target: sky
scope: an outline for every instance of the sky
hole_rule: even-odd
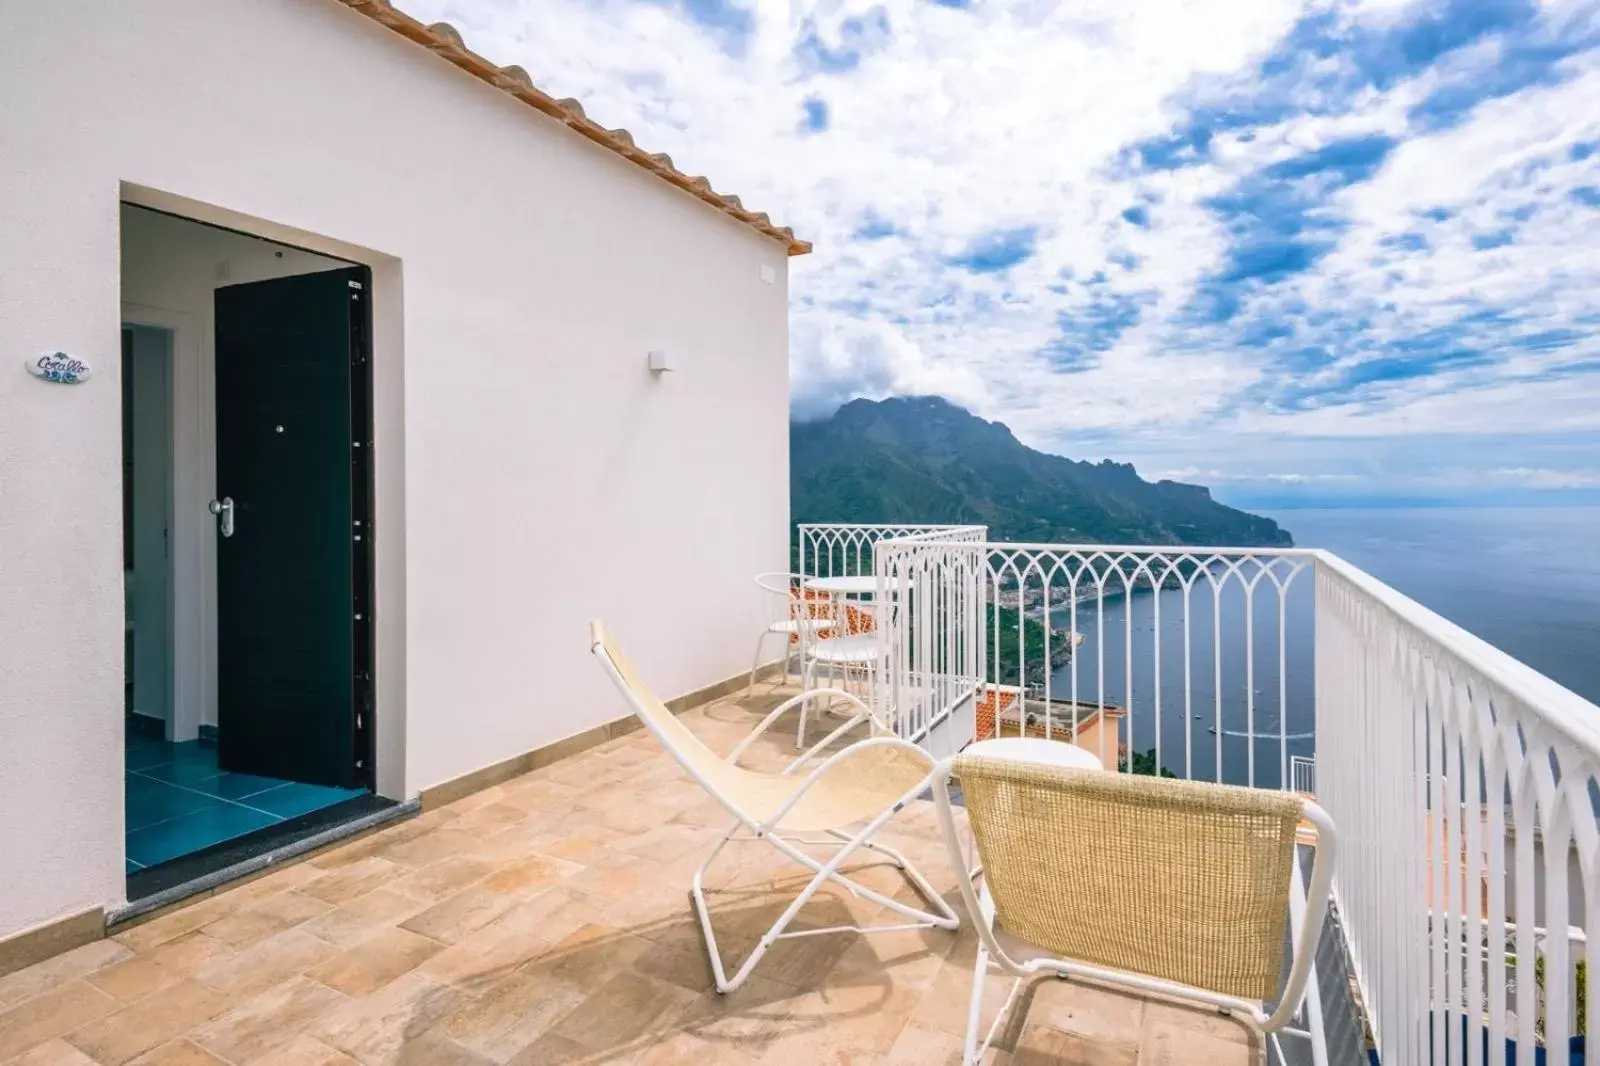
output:
[[[796,230],[816,251],[791,262],[791,395],[795,418],[821,418],[851,397],[938,394],[1009,426],[1025,444],[1077,458],[1134,461],[1143,475],[1198,482],[1242,503],[1391,499],[1600,500],[1600,9],[1574,0],[1368,0],[1332,3],[1223,0],[397,0],[413,16],[452,22],[473,49],[501,64],[521,63],[545,91],[582,100],[588,114]]]

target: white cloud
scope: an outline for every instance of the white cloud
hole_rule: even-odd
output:
[[[873,320],[826,319],[798,324],[793,371],[809,384],[795,405],[797,418],[829,415],[839,404],[861,395],[874,400],[894,395],[938,394],[975,409],[991,406],[986,384],[972,370],[954,362],[936,362],[903,333]]]
[[[1560,489],[1600,487],[1600,471],[1588,470],[1556,470],[1550,469],[1517,467],[1488,470],[1488,477],[1494,481],[1526,488],[1549,489]]]
[[[978,0],[966,11],[917,0],[699,0],[695,12],[746,11],[750,32],[738,48],[727,31],[692,20],[688,0],[399,0],[417,18],[455,22],[470,46],[500,63],[521,63],[548,92],[579,98],[598,121],[615,126],[815,241],[815,254],[792,262],[793,390],[800,413],[815,413],[850,396],[935,392],[1012,425],[1024,441],[1079,456],[1092,448],[1159,468],[1199,470],[1207,479],[1372,477],[1449,461],[1423,452],[1444,434],[1501,436],[1507,469],[1540,467],[1519,437],[1600,432],[1600,375],[1561,369],[1600,358],[1600,214],[1572,192],[1600,180],[1600,154],[1576,159],[1571,146],[1600,136],[1600,65],[1586,52],[1431,133],[1418,112],[1454,86],[1480,87],[1522,69],[1493,34],[1419,69],[1335,99],[1321,81],[1296,86],[1248,125],[1216,130],[1206,162],[1167,170],[1128,167],[1129,147],[1184,122],[1188,105],[1262,91],[1257,65],[1309,11],[1335,11],[1332,1],[1192,4],[1151,0]],[[1337,224],[1321,262],[1245,299],[1239,320],[1224,326],[1195,320],[1195,303],[1242,243],[1212,203],[1267,167],[1348,138],[1376,135],[1400,141],[1370,178],[1330,192],[1303,208]],[[1032,227],[1035,253],[1005,273],[977,274],[949,263],[988,233]],[[1353,34],[1395,31],[1433,0],[1366,0],[1337,8]],[[795,44],[811,31],[836,56],[855,42],[861,57],[853,69],[811,75]],[[798,128],[804,102],[825,100],[830,127],[809,137]],[[1281,323],[1289,334],[1260,345],[1241,339],[1241,322]],[[1351,68],[1337,53],[1312,62],[1328,85]],[[1450,329],[1485,358],[1448,360]],[[1550,5],[1551,19],[1589,18],[1592,7]],[[1501,312],[1505,320],[1458,325],[1475,307]],[[1515,238],[1498,249],[1473,246],[1502,228]],[[895,228],[876,240],[857,235],[871,219]],[[1352,448],[1366,456],[1356,471],[1341,468]],[[1148,211],[1147,227],[1123,220],[1137,206]],[[1558,329],[1586,335],[1568,344],[1549,340]],[[1267,448],[1296,464],[1271,468]]]
[[[1154,473],[1152,478],[1182,481],[1261,483],[1284,485],[1304,485],[1322,483],[1352,483],[1361,480],[1359,475],[1348,473],[1311,473],[1289,472],[1252,473],[1235,470],[1208,469],[1186,467]]]

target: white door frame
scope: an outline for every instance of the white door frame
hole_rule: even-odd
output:
[[[133,465],[124,464],[124,494],[132,506],[126,513],[125,541],[132,536],[131,587],[125,579],[123,594],[131,600],[124,611],[133,626],[130,655],[132,711],[160,721],[164,736],[171,737],[173,716],[172,551],[171,547],[173,459],[172,377],[174,334],[171,330],[124,322],[123,391],[130,402],[125,409],[124,437],[132,445]]]
[[[215,721],[216,678],[215,629],[215,540],[211,530],[214,520],[205,509],[215,480],[214,427],[210,423],[210,368],[204,352],[203,325],[190,313],[126,302],[121,305],[122,324],[166,329],[172,336],[172,508],[170,542],[172,593],[172,704],[168,740],[181,741],[196,739],[201,721]]]
[[[119,184],[122,201],[368,266],[373,273],[372,319],[375,545],[376,784],[378,794],[396,800],[411,798],[420,791],[407,777],[406,595],[405,358],[404,271],[399,257],[125,180]],[[175,452],[205,472],[193,485],[175,477],[174,509],[180,537],[174,537],[175,562],[186,550],[191,571],[174,573],[177,587],[198,595],[175,606],[175,637],[181,664],[174,684],[180,705],[201,710],[192,721],[216,721],[215,520],[204,510],[215,488],[214,385],[209,324],[161,308],[143,308],[148,314],[173,316],[149,324],[179,320],[175,359],[176,417],[192,419],[190,427],[175,426]],[[187,521],[195,507],[204,520],[198,546]],[[201,430],[207,446],[195,454],[194,443]]]

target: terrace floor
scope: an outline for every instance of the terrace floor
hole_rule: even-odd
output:
[[[970,930],[818,935],[777,944],[744,987],[727,997],[716,994],[686,892],[692,869],[729,820],[642,731],[580,754],[0,979],[0,1062],[10,1066],[158,1066],[514,1063],[523,1066],[571,1063],[692,1064],[958,1064],[975,940]],[[1031,986],[989,1061],[1004,1066],[1260,1063],[1263,1054],[1245,1025],[1215,1014],[1077,983],[1045,980]],[[732,844],[711,871],[709,893],[725,951],[737,960],[809,876],[763,843]],[[728,699],[688,713],[684,720],[716,750],[729,751],[782,695],[760,688],[751,700]],[[930,803],[918,803],[897,815],[890,838],[956,899]],[[801,913],[802,926],[873,920],[877,906],[826,889]],[[749,758],[774,766],[791,754],[794,725],[779,723]],[[904,884],[894,869],[861,862],[854,876],[890,891]],[[995,978],[989,1011],[997,1010],[1006,982]]]

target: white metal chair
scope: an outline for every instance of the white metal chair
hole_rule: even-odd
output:
[[[855,676],[870,686],[871,672],[880,665],[884,652],[877,633],[878,615],[876,606],[841,599],[831,601],[830,616],[836,621],[829,631],[816,634],[804,645],[802,657],[802,689],[809,692],[817,687],[817,674],[826,668],[830,682],[836,680],[845,685]],[[808,711],[802,706],[797,725],[796,748],[804,750]],[[824,709],[832,708],[829,702]]]
[[[690,889],[718,990],[725,993],[740,986],[773,943],[781,939],[845,931],[868,933],[934,927],[954,930],[960,918],[902,854],[871,839],[903,805],[927,789],[937,764],[917,746],[893,736],[873,736],[828,754],[822,750],[855,727],[875,721],[866,705],[848,694],[806,692],[785,701],[768,714],[725,760],[715,755],[647,689],[598,621],[591,622],[591,650],[641,722],[690,776],[733,816],[735,821],[695,871]],[[728,843],[736,839],[764,840],[815,875],[768,930],[731,978],[726,976],[703,890],[703,878],[710,864]],[[855,701],[857,713],[780,773],[758,772],[738,766],[739,757],[784,713],[823,693]],[[806,902],[828,881],[885,907],[910,921],[882,926],[846,926],[785,932]],[[897,866],[932,909],[918,909],[857,882],[840,872],[845,861],[862,847],[883,855]],[[825,847],[833,850],[826,862],[810,856],[801,847]]]
[[[1038,975],[1089,979],[1198,1003],[1239,1016],[1263,1034],[1306,1032],[1288,1027],[1304,994],[1328,903],[1337,845],[1333,822],[1317,804],[1296,794],[1047,765],[964,754],[944,763],[933,787],[941,826],[958,875],[959,890],[980,936],[965,1041],[965,1064],[978,1063],[1011,1007],[1024,980]],[[980,1039],[980,1008],[991,961],[1016,979],[998,1016]],[[981,867],[970,870],[953,818],[950,775],[958,777]],[[1302,818],[1317,830],[1317,845],[1310,886],[1303,892],[1293,849]],[[1293,962],[1281,987],[1285,932],[1292,920]],[[1276,1006],[1268,1013],[1261,1003],[1276,996]]]
[[[815,638],[833,628],[832,605],[826,598],[813,598],[804,591],[804,574],[769,572],[755,575],[756,585],[782,603],[774,608],[772,620],[758,637],[748,688],[753,690],[767,639],[774,635],[782,636],[785,648],[783,663],[783,681],[788,683],[790,660],[798,659],[798,671],[803,677],[806,649]]]

